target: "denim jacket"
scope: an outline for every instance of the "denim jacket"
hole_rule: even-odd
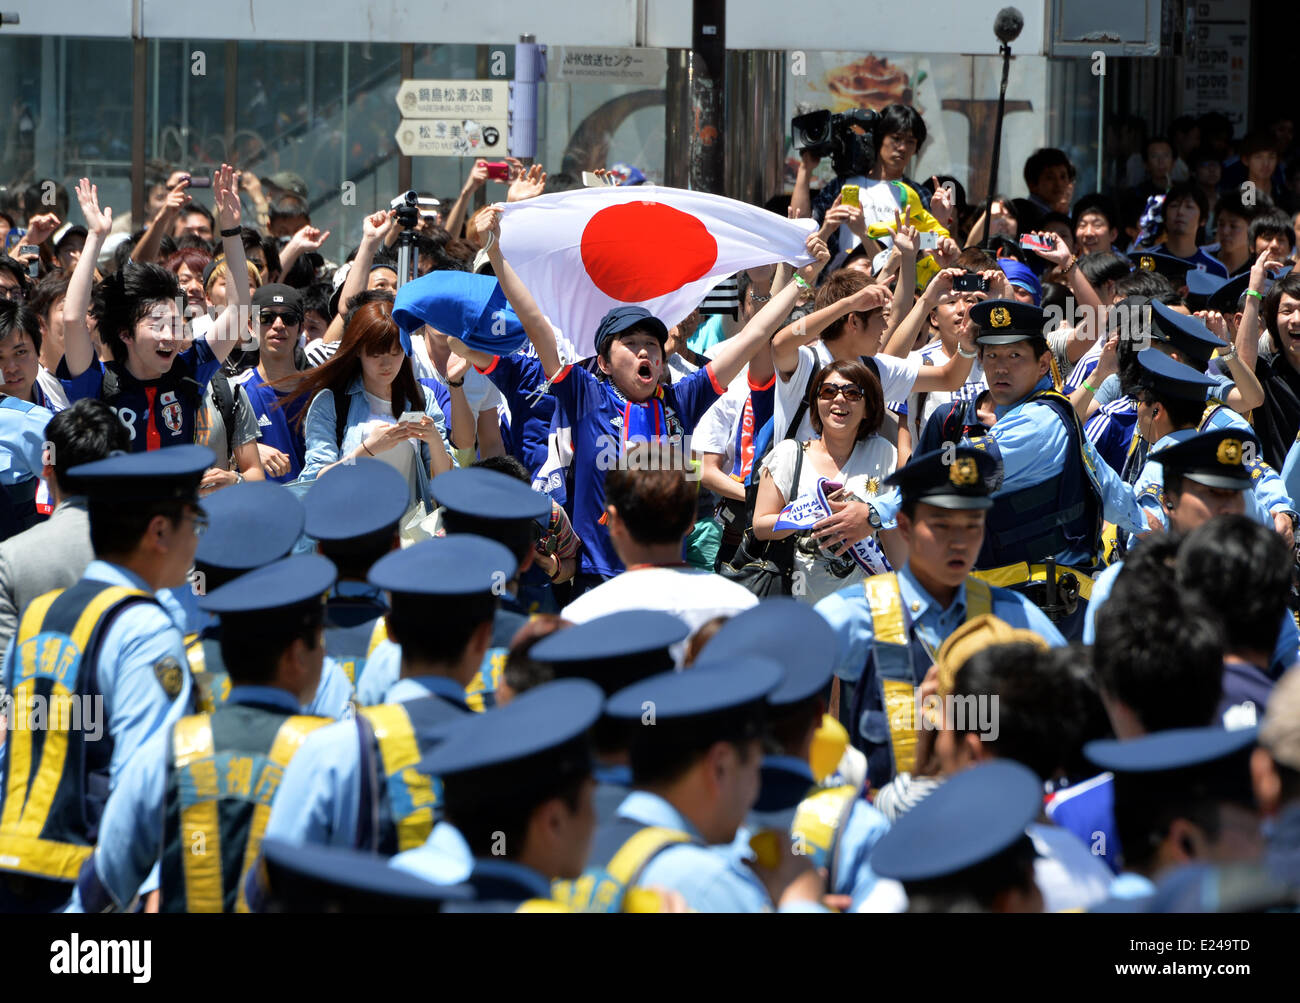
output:
[[[362,376],[358,375],[349,386],[347,391],[348,405],[347,419],[341,450],[337,444],[335,400],[331,392],[321,391],[310,402],[304,424],[306,454],[304,466],[297,484],[306,484],[315,480],[323,469],[359,447],[363,438],[360,426],[370,419],[370,408],[364,393]],[[415,476],[411,484],[410,501],[422,500],[430,512],[433,508],[429,479],[430,451],[426,442],[420,444],[420,463],[414,464]],[[454,457],[448,437],[445,418],[429,388],[422,387],[424,395],[424,409],[435,421],[449,456]]]

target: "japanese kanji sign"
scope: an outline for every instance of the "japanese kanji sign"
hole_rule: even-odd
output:
[[[396,100],[403,119],[450,119],[507,120],[509,108],[509,81],[504,79],[488,80],[413,80],[401,82],[396,95]]]
[[[403,119],[396,133],[396,139],[402,154],[406,156],[469,156],[478,157],[505,153],[507,146],[507,124],[505,120],[439,119],[435,120]]]
[[[666,51],[662,49],[644,48],[612,48],[561,46],[548,46],[547,73],[550,80],[561,82],[592,82],[658,85],[663,83],[666,73]]]

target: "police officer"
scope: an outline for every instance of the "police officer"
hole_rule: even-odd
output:
[[[0,780],[0,910],[32,912],[59,909],[67,902],[82,863],[90,856],[103,805],[129,759],[155,731],[165,728],[189,710],[191,686],[180,629],[154,596],[158,590],[184,584],[206,519],[198,501],[198,483],[214,458],[209,448],[190,445],[146,453],[115,456],[69,469],[66,477],[72,489],[87,496],[91,539],[96,556],[75,586],[38,597],[24,610],[17,635],[7,651],[0,680],[14,701]],[[42,742],[34,741],[33,725],[42,729]]]
[[[1202,425],[1206,396],[1215,386],[1214,380],[1153,348],[1138,352],[1126,392],[1136,401],[1138,416],[1137,429],[1144,443],[1150,443],[1150,452],[1134,482],[1139,504],[1167,523],[1160,500],[1162,486],[1161,465],[1155,454],[1166,447],[1188,440],[1209,429]],[[1243,464],[1252,481],[1252,509],[1267,526],[1278,528],[1291,543],[1294,522],[1300,518],[1280,476],[1260,458],[1258,443],[1249,425],[1237,413],[1212,403],[1209,408],[1224,410],[1232,418],[1220,427],[1237,431],[1237,440],[1253,442],[1249,455],[1243,455]]]
[[[1232,731],[1210,727],[1163,731],[1124,741],[1109,739],[1090,742],[1083,751],[1094,764],[1114,774],[1114,816],[1121,845],[1122,870],[1110,887],[1111,902],[1099,907],[1105,912],[1116,900],[1143,899],[1155,893],[1157,881],[1186,864],[1210,860],[1222,862],[1258,860],[1264,848],[1251,780],[1250,761],[1259,729],[1249,728]]]
[[[779,834],[827,874],[827,894],[843,897],[845,906],[861,902],[877,881],[868,859],[875,845],[890,826],[886,818],[863,797],[862,786],[830,777],[820,781],[814,772],[814,761],[828,760],[821,769],[832,768],[838,762],[837,749],[823,757],[818,746],[838,645],[837,637],[816,610],[792,598],[770,598],[728,620],[706,645],[701,656],[720,659],[750,654],[770,657],[786,668],[784,681],[767,699],[770,714],[768,752],[763,759],[759,797],[735,843],[744,855],[760,832]]]
[[[869,785],[877,790],[899,772],[914,772],[916,733],[912,727],[915,694],[944,640],[961,624],[990,613],[1015,627],[1031,629],[1052,644],[1064,644],[1060,631],[1022,594],[988,584],[969,573],[986,538],[986,514],[993,505],[989,483],[997,475],[997,462],[987,453],[965,445],[916,456],[886,480],[902,499],[897,522],[908,550],[908,561],[899,572],[875,576],[823,599],[814,609],[828,621],[840,641],[834,667],[841,684],[841,713],[855,746],[867,753]]]
[[[391,866],[433,881],[458,872],[477,895],[474,903],[447,903],[447,911],[565,911],[551,899],[551,881],[577,878],[581,874],[596,825],[590,732],[605,702],[601,689],[585,679],[556,680],[529,691],[500,709],[455,723],[446,730],[444,740],[420,763],[420,770],[441,778],[446,822],[439,824],[439,843],[396,856]]]
[[[608,697],[641,679],[674,669],[675,660],[671,649],[686,639],[690,628],[675,615],[655,610],[630,610],[605,615],[555,632],[536,643],[529,651],[529,658],[548,667],[554,678],[584,678],[597,683]],[[592,731],[595,745],[596,810],[601,825],[611,821],[632,786],[626,738],[621,723],[603,716]]]
[[[49,409],[13,396],[0,396],[0,540],[9,538],[41,521],[36,508],[36,494],[41,481],[44,464],[45,427],[54,416]],[[6,301],[0,309],[13,309]]]
[[[421,845],[432,831],[439,800],[436,782],[417,767],[421,757],[437,743],[440,725],[470,711],[464,690],[479,668],[491,640],[500,584],[515,577],[515,557],[498,542],[467,535],[429,540],[389,554],[371,567],[369,583],[389,592],[388,634],[400,649],[400,677],[390,688],[388,703],[361,709],[355,721],[339,722],[311,735],[283,777],[268,823],[268,835],[294,842],[359,848],[386,855]]]
[[[554,896],[577,910],[597,912],[630,911],[628,893],[635,888],[663,888],[682,895],[688,908],[704,912],[764,912],[777,903],[783,911],[819,910],[825,884],[806,855],[796,854],[788,841],[777,841],[772,867],[739,868],[732,845],[759,793],[767,697],[781,686],[783,671],[775,662],[750,655],[695,662],[687,672],[665,673],[637,682],[614,695],[604,708],[607,715],[626,724],[634,788],[619,807],[614,821],[599,828],[582,879],[555,887]]]
[[[1102,516],[1131,533],[1142,533],[1150,528],[1130,488],[1097,454],[1086,438],[1071,402],[1053,388],[1043,310],[1032,305],[1006,300],[988,300],[971,307],[970,318],[981,330],[976,340],[998,420],[989,433],[970,442],[1000,460],[1004,472],[988,517],[984,544],[975,565],[982,580],[1029,594],[1050,611],[1062,635],[1073,639],[1080,635],[1094,571],[1099,565]],[[1058,591],[1044,561],[1053,559],[1062,585]]]
[[[335,580],[335,566],[319,555],[302,555],[277,561],[236,578],[200,599],[202,609],[221,619],[220,644],[233,687],[214,712],[188,716],[155,734],[133,758],[107,801],[95,853],[82,867],[73,906],[91,912],[128,910],[155,861],[160,861],[161,912],[248,912],[240,876],[256,858],[274,794],[284,769],[307,736],[327,722],[326,718],[299,716],[298,709],[317,690],[324,659],[322,628],[324,595]]]
[[[383,616],[388,611],[381,589],[365,580],[373,564],[399,546],[398,526],[407,506],[409,490],[404,478],[391,465],[364,457],[349,465],[338,466],[312,484],[303,500],[306,534],[317,541],[318,552],[332,560],[339,569],[339,578],[327,602],[325,645],[330,656],[338,661],[353,689],[359,687],[371,653],[386,637]]]
[[[1228,428],[1163,437],[1160,449],[1153,452],[1147,466],[1148,486],[1142,490],[1142,503],[1161,516],[1173,530],[1186,535],[1218,515],[1246,513],[1247,500],[1259,483],[1254,474],[1263,464],[1258,459],[1260,444],[1252,433]],[[1097,576],[1085,621],[1083,640],[1090,645],[1095,640],[1097,611],[1107,600],[1126,562],[1118,561]],[[1294,662],[1300,638],[1293,619],[1287,615],[1282,620],[1271,660],[1284,668]],[[1256,507],[1257,521],[1263,521]]]
[[[902,883],[910,912],[1041,912],[1044,904],[1034,876],[1035,849],[1025,830],[1040,811],[1043,787],[1032,771],[1019,763],[1003,760],[983,764],[953,776],[898,820],[877,845],[872,855],[872,866],[881,877]]]
[[[470,708],[479,711],[492,707],[511,640],[529,616],[517,598],[518,576],[528,570],[534,559],[534,544],[550,521],[551,498],[503,473],[474,467],[449,470],[435,478],[430,489],[440,509],[441,525],[447,535],[472,534],[504,544],[513,554],[519,571],[511,580],[499,582],[500,607],[497,612],[491,644],[480,670],[468,687]],[[387,689],[398,679],[400,658],[396,645],[386,642],[376,647],[367,665],[366,679],[357,692],[357,702],[363,706],[388,701]]]

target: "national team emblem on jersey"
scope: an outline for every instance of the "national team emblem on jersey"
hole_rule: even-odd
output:
[[[177,401],[175,391],[170,391],[162,395],[160,402],[162,419],[167,428],[174,433],[180,432],[182,428],[182,405]]]
[[[1009,311],[1005,308],[1001,307],[997,307],[992,310],[990,318],[991,325],[997,328],[1001,328],[1009,326],[1011,322],[1011,317]]]

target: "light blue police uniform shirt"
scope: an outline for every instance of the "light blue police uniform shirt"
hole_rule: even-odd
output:
[[[114,787],[127,761],[152,734],[190,712],[191,680],[181,632],[169,611],[151,603],[139,602],[121,611],[108,627],[99,648],[96,677],[113,746],[109,767],[110,790]],[[97,559],[88,564],[82,578],[153,593],[147,582],[126,568]],[[181,671],[181,688],[175,700],[166,694],[154,669],[170,657]],[[4,689],[12,691],[15,671],[13,643],[9,644],[0,677]]]
[[[1252,489],[1246,500],[1246,514],[1269,528],[1273,527],[1272,514],[1276,512],[1295,512],[1295,505],[1281,477],[1268,464],[1261,464],[1258,470],[1252,471]],[[1195,437],[1202,433],[1194,428],[1174,431],[1158,440],[1149,453],[1148,458],[1134,487],[1140,505],[1147,511],[1157,516],[1166,530],[1169,524],[1167,514],[1160,503],[1159,492],[1163,487],[1163,466],[1157,454],[1159,450]],[[1129,546],[1135,545],[1137,537],[1130,535]],[[1238,427],[1234,421],[1222,427]],[[1243,419],[1242,424],[1249,430]]]
[[[874,641],[873,619],[862,584],[858,583],[844,588],[821,600],[813,608],[827,620],[839,640],[834,674],[845,681],[856,682],[860,677]],[[945,639],[965,621],[967,596],[965,581],[959,586],[952,602],[945,610],[927,593],[911,572],[909,563],[897,573],[900,595],[917,635],[930,650],[937,651]],[[1053,646],[1065,645],[1065,639],[1046,615],[1023,595],[1004,588],[991,587],[991,613],[1012,626],[1032,630]]]
[[[118,911],[129,908],[136,895],[153,889],[143,887],[162,853],[166,788],[168,776],[168,742],[171,729],[166,727],[152,735],[127,765],[105,808],[93,857],[95,874],[99,882],[111,896]],[[278,707],[290,714],[299,714],[298,702],[287,691],[267,686],[235,686],[230,693],[226,703],[257,704]],[[79,912],[83,909],[79,888],[68,911]]]
[[[1109,887],[1108,894],[1111,899],[1130,900],[1146,897],[1155,893],[1156,885],[1147,878],[1134,872],[1125,871],[1116,876]]]
[[[391,640],[385,639],[378,644],[367,660],[363,671],[356,687],[356,701],[359,706],[371,706],[385,702],[388,690],[399,680],[401,671],[401,647]]]
[[[1209,371],[1204,373],[1214,383],[1206,389],[1206,401],[1225,402],[1227,396],[1235,387],[1235,380],[1216,371]],[[1121,381],[1118,374],[1112,374],[1105,379],[1094,396],[1094,400],[1099,407],[1123,396]],[[1210,427],[1223,427],[1212,422]],[[1191,368],[1197,368],[1194,362]]]
[[[434,826],[426,842],[420,846],[397,854],[389,860],[390,866],[410,873],[433,883],[443,885],[458,884],[468,877],[474,865],[474,857],[462,834],[448,821],[439,821]]]
[[[730,843],[715,847],[683,843],[669,846],[656,855],[645,868],[637,882],[639,887],[661,887],[680,892],[690,909],[700,912],[770,912],[774,908],[770,897],[756,875],[745,873],[735,856]],[[617,815],[646,825],[680,830],[700,839],[699,833],[668,801],[647,791],[634,791],[620,804]],[[820,904],[800,903],[785,907],[780,911],[826,911]]]
[[[265,837],[296,843],[352,848],[356,843],[361,791],[361,758],[359,726],[353,719],[321,727],[308,735],[286,769],[274,798]],[[443,677],[428,676],[402,680],[398,696],[405,700],[434,695],[464,703],[464,690],[454,681]]]
[[[48,408],[17,400],[16,405],[0,408],[0,485],[13,485],[41,477],[44,463],[45,428],[54,415]]]
[[[996,407],[997,422],[987,434],[996,442],[1003,467],[1003,481],[994,499],[1057,478],[1069,455],[1070,434],[1054,409],[1045,403],[1029,401],[1028,397],[1012,405]],[[1098,455],[1092,443],[1081,435],[1079,445],[1087,463],[1094,472],[1106,520],[1135,533],[1145,532],[1148,527],[1132,488]],[[1051,378],[1045,377],[1034,387],[1034,392],[1052,389]]]
[[[1097,613],[1108,599],[1123,565],[1122,561],[1109,566],[1095,578],[1090,601],[1085,616],[1082,644],[1091,645],[1095,643]],[[1272,664],[1290,667],[1300,658],[1300,632],[1289,610],[1283,613],[1278,638],[1272,656]]]
[[[869,857],[875,846],[890,827],[888,819],[865,799],[857,797],[837,837],[835,855],[835,883],[827,889],[829,894],[851,896],[855,904],[867,897],[879,878],[869,866]],[[755,832],[765,828],[791,829],[796,808],[787,811],[767,813],[752,812],[731,846],[741,861],[756,858],[748,841]],[[809,764],[800,758],[786,755],[771,755],[763,758],[764,769],[775,768],[806,778],[810,795],[816,784]]]

